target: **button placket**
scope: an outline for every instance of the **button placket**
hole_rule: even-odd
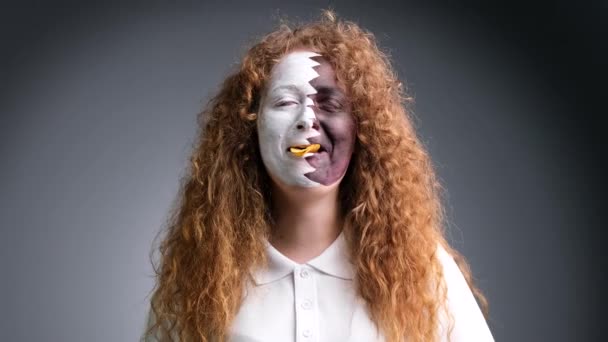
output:
[[[295,301],[296,325],[296,341],[301,342],[309,342],[318,340],[316,329],[317,325],[317,313],[314,304],[316,300],[316,295],[315,280],[313,274],[313,270],[305,266],[299,266],[294,273],[294,288],[295,292],[294,297]]]

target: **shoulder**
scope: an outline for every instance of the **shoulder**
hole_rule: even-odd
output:
[[[453,329],[450,335],[452,342],[471,341],[494,341],[488,325],[474,296],[462,272],[453,257],[442,245],[438,244],[436,256],[442,266],[443,274],[447,289],[447,299],[446,308],[453,319]],[[447,336],[447,330],[449,322],[449,318],[444,315],[440,315],[441,341],[448,341]]]

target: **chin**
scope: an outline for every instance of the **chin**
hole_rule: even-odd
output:
[[[287,190],[288,189],[295,189],[299,188],[301,189],[306,188],[310,189],[322,186],[321,184],[313,181],[308,178],[302,174],[296,175],[283,175],[279,176],[269,173],[271,179],[274,184],[280,188]]]
[[[311,189],[323,187],[323,185],[314,181],[310,180],[310,179],[303,175],[299,175],[301,176],[291,178],[287,184],[292,187],[305,188]]]

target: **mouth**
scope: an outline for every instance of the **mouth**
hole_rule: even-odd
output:
[[[319,153],[325,151],[325,149],[319,144],[308,144],[304,145],[295,145],[291,146],[286,150],[295,156],[299,157],[303,157],[308,153]]]

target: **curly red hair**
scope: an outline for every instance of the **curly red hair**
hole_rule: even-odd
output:
[[[444,236],[444,214],[441,202],[442,187],[437,180],[429,155],[417,137],[408,108],[413,99],[407,96],[392,67],[388,56],[379,49],[373,35],[352,22],[339,20],[332,11],[325,10],[319,21],[293,27],[283,22],[276,31],[265,36],[246,53],[238,70],[225,80],[218,94],[212,98],[199,117],[200,138],[191,158],[191,166],[180,190],[180,195],[159,248],[161,256],[159,264],[154,266],[157,281],[151,301],[152,313],[157,319],[147,332],[164,340],[197,341],[224,340],[241,303],[243,290],[250,278],[249,271],[252,267],[264,267],[267,263],[263,241],[269,237],[271,227],[269,179],[260,158],[255,121],[259,100],[272,67],[283,55],[296,48],[304,48],[321,53],[334,67],[339,84],[343,85],[350,97],[357,128],[355,151],[346,175],[340,185],[340,196],[345,222],[343,229],[357,274],[358,294],[366,301],[370,315],[388,341],[430,341],[438,338],[439,310],[445,308],[446,288],[441,265],[436,256],[437,246],[441,245],[454,257],[487,316],[487,301],[472,280],[471,273],[462,255],[450,247]]]

